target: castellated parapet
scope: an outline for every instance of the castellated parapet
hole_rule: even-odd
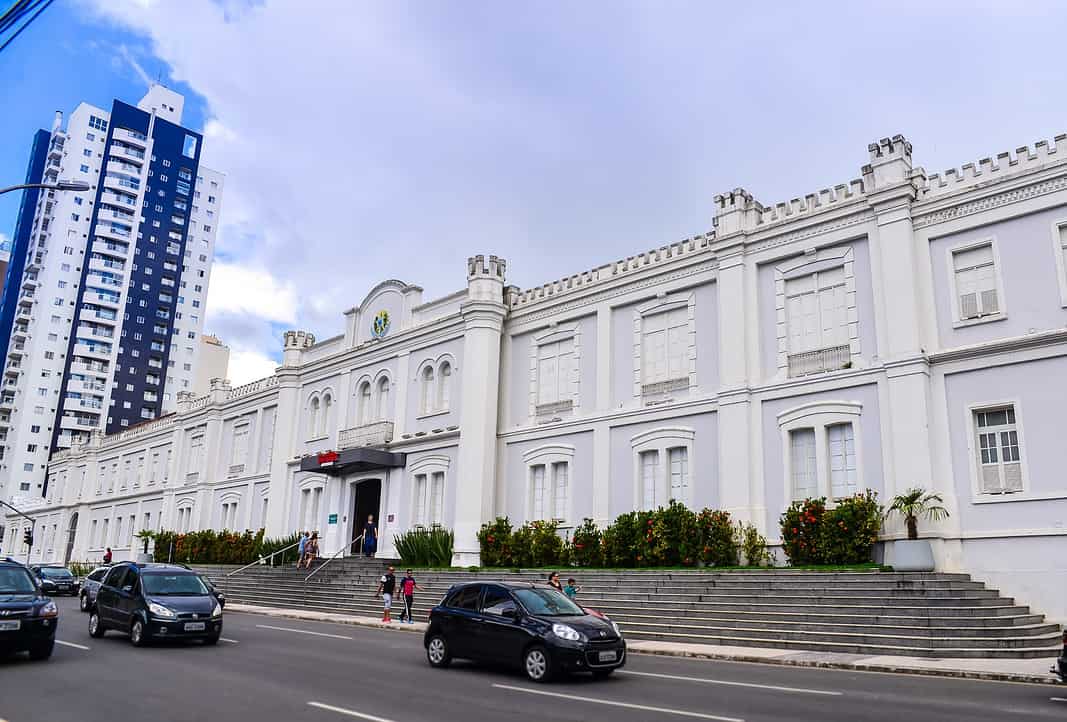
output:
[[[472,280],[485,277],[494,278],[503,281],[506,277],[506,261],[494,255],[488,256],[488,262],[484,255],[479,254],[468,258],[468,280]]]
[[[1016,173],[1035,170],[1043,166],[1054,163],[1067,162],[1067,134],[1061,134],[1054,137],[1052,146],[1046,139],[1036,142],[1032,148],[1024,146],[1018,148],[1013,152],[1002,152],[993,157],[982,158],[977,163],[968,163],[959,168],[951,168],[941,173],[927,176],[925,187],[921,190],[921,197],[925,199],[954,192],[975,184],[991,181]]]

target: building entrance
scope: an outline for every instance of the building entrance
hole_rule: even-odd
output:
[[[353,519],[353,537],[360,536],[363,532],[369,516],[373,515],[376,528],[380,528],[380,503],[382,483],[380,479],[368,479],[357,482],[354,486]],[[360,539],[352,545],[351,554],[362,554],[364,541]]]

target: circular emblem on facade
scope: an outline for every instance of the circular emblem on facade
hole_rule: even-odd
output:
[[[390,317],[388,311],[384,310],[380,310],[375,316],[372,323],[372,333],[375,338],[381,338],[385,336],[389,329],[390,325]]]

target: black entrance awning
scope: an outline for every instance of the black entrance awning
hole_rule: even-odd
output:
[[[406,454],[390,452],[372,448],[360,447],[336,452],[332,451],[304,457],[301,459],[300,470],[318,472],[334,476],[392,468],[403,467],[406,463]]]

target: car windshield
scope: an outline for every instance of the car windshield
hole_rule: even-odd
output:
[[[542,588],[517,589],[513,593],[531,615],[546,616],[574,616],[582,615],[586,613],[565,595],[553,589]]]
[[[209,594],[201,580],[197,575],[189,573],[176,573],[172,574],[164,573],[143,573],[142,578],[143,590],[145,594],[157,596],[200,596]]]
[[[41,570],[42,576],[51,579],[70,579],[73,575],[68,569],[56,567],[43,567]]]
[[[0,568],[0,594],[31,594],[35,593],[36,589],[32,578],[28,572],[22,568],[10,567]]]

